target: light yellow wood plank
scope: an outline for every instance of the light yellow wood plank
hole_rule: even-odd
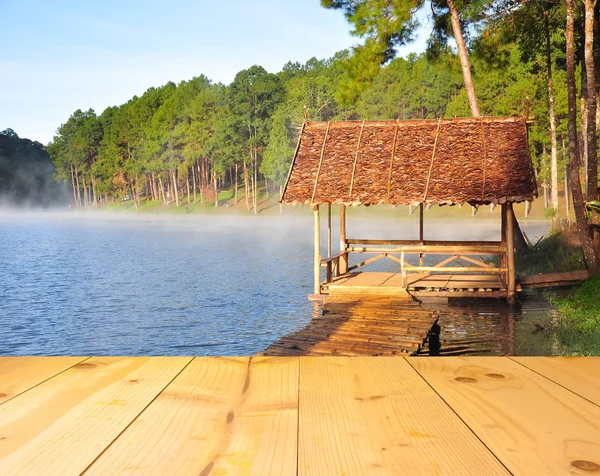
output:
[[[504,468],[453,412],[414,371],[402,357],[347,358],[343,357],[301,357],[300,364],[299,474],[306,475],[320,474],[327,475],[388,474],[392,475],[433,474],[481,475],[507,474]]]
[[[87,357],[44,357],[22,356],[14,357],[0,357],[0,404],[54,376],[74,365],[87,359]]]
[[[298,358],[247,358],[196,358],[112,445],[92,466],[85,475],[128,474],[221,474],[292,475],[296,473],[297,453],[297,412]]]
[[[0,405],[0,474],[79,474],[97,457],[189,362],[192,358],[172,357],[100,357],[90,359],[67,370],[59,375]]]
[[[441,358],[412,359],[408,362],[418,371],[514,475],[590,474],[580,470],[584,468],[600,470],[600,408],[541,376],[506,358],[482,357],[445,357]]]
[[[512,357],[512,359],[555,382],[563,386],[600,406],[600,358],[596,357]]]

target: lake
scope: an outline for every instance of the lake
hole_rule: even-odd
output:
[[[306,300],[312,290],[313,229],[311,213],[298,211],[280,216],[187,215],[173,216],[96,212],[82,213],[74,212],[0,213],[0,355],[245,355],[258,353],[279,337],[304,327],[315,312],[314,304]],[[549,337],[531,336],[533,320],[548,322],[553,310],[539,294],[531,294],[515,309],[502,302],[456,301],[433,303],[441,312],[442,339],[447,352],[488,354],[517,353],[551,353]],[[476,219],[459,222],[443,221],[426,222],[425,233],[427,239],[499,239],[499,224],[492,220]],[[349,215],[348,236],[352,238],[411,238],[418,234],[418,219],[354,219]],[[532,240],[547,232],[548,222],[524,222],[523,227]],[[381,261],[372,270],[393,270],[394,263]]]

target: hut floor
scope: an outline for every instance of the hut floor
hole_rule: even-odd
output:
[[[370,356],[412,354],[420,350],[438,317],[436,312],[424,309],[420,304],[408,299],[403,295],[363,294],[354,293],[346,295],[330,295],[324,305],[320,316],[315,318],[303,329],[285,337],[270,345],[261,355],[272,356],[311,355],[323,355]]]
[[[392,295],[398,298],[423,297],[482,297],[501,298],[507,296],[506,287],[499,275],[479,273],[455,273],[420,275],[408,275],[406,288],[402,286],[402,273],[378,272],[359,272],[357,273],[348,273],[334,279],[331,283],[323,284],[323,292],[332,295],[370,294],[381,295]],[[517,292],[522,289],[518,285]]]

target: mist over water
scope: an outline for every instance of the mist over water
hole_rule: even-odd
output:
[[[259,217],[247,216],[160,216],[156,215],[64,212],[58,213],[17,213],[0,211],[0,355],[249,355],[262,350],[281,336],[302,328],[312,317],[314,306],[306,300],[312,291],[313,229],[310,214]],[[413,220],[357,219],[349,221],[348,229],[350,238],[414,238],[419,229]],[[480,220],[461,224],[449,222],[426,223],[426,238],[460,239],[463,231],[472,239],[499,239],[499,223]],[[524,226],[531,238],[544,234],[548,224],[533,222]],[[394,263],[380,262],[380,269],[394,268]],[[334,231],[334,252],[338,249]]]

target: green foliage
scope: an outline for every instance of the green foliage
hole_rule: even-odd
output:
[[[107,108],[101,115],[77,110],[58,130],[49,150],[56,166],[56,178],[71,183],[76,202],[91,182],[96,194],[114,197],[132,194],[162,195],[156,189],[161,184],[166,193],[175,183],[180,195],[190,189],[200,193],[203,201],[215,196],[213,188],[227,187],[240,180],[243,170],[258,183],[263,175],[280,185],[284,182],[302,122],[306,121],[413,119],[470,116],[459,59],[446,42],[450,29],[446,0],[435,1],[431,6],[435,30],[427,53],[394,59],[397,46],[409,41],[417,23],[416,11],[425,5],[421,0],[321,0],[325,7],[343,10],[355,33],[365,41],[353,51],[344,50],[327,59],[312,58],[305,63],[289,62],[275,75],[256,65],[239,72],[229,86],[214,83],[202,75],[180,83],[151,88],[122,105]],[[564,173],[567,102],[562,30],[564,11],[561,7],[538,0],[524,3],[506,0],[500,2],[455,0],[469,47],[474,82],[482,115],[503,116],[527,114],[536,118],[529,128],[530,149],[539,182],[548,183],[550,140],[549,132],[546,46],[550,42],[559,148],[559,181]]]
[[[555,298],[554,302],[557,307],[559,319],[558,334],[561,354],[570,355],[600,355],[600,277],[591,277],[575,288],[567,298]]]
[[[23,205],[42,206],[54,205],[66,203],[65,191],[53,179],[55,169],[46,150],[42,144],[21,138],[10,128],[0,132],[0,204],[15,206]]]
[[[516,262],[517,270],[520,275],[529,275],[541,273],[560,272],[582,269],[585,269],[585,265],[582,252],[579,246],[569,241],[569,235],[562,233],[554,233],[544,239],[525,254],[516,256]]]
[[[273,116],[273,122],[267,146],[264,153],[263,161],[261,165],[260,170],[265,176],[271,179],[278,185],[283,185],[289,169],[294,151],[293,142],[295,133],[292,129],[291,124],[291,119],[285,108],[279,108]]]

